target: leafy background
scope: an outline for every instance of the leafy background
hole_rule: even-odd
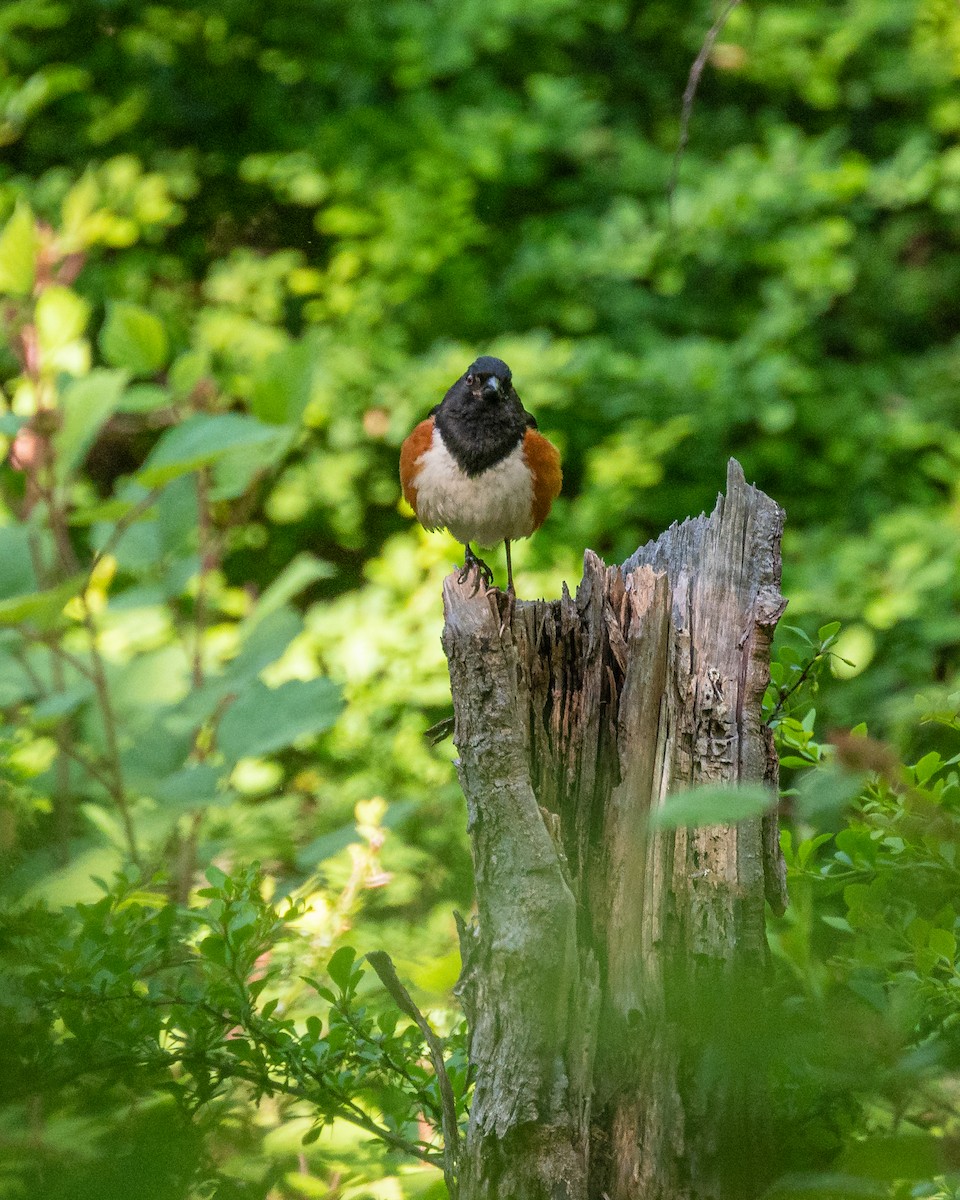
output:
[[[804,1029],[872,1029],[881,1079],[852,1081],[835,1062],[830,1093],[799,1036],[784,1067],[804,1132],[784,1136],[783,1172],[835,1165],[870,1176],[849,1146],[886,1137],[871,1163],[878,1191],[948,1187],[907,1136],[953,1136],[950,1022],[956,1015],[956,721],[960,635],[960,341],[960,16],[951,0],[744,1],[731,13],[701,82],[671,212],[667,198],[686,74],[718,9],[708,4],[494,0],[459,2],[10,0],[0,14],[0,277],[6,465],[0,471],[0,833],[8,974],[0,1005],[24,1036],[0,1122],[0,1194],[95,1195],[158,1195],[396,1197],[443,1194],[439,1168],[398,1152],[317,1098],[339,1087],[409,1140],[432,1148],[430,1072],[399,1086],[383,1059],[426,1062],[373,978],[340,967],[327,1000],[326,961],[345,940],[362,952],[384,946],[457,1055],[455,907],[470,908],[469,858],[450,742],[431,749],[422,733],[449,712],[438,590],[458,548],[415,527],[401,503],[395,469],[400,441],[478,351],[508,359],[525,403],[564,454],[565,488],[545,528],[516,554],[520,595],[556,595],[589,546],[615,562],[674,520],[712,507],[729,454],[788,511],[783,588],[791,603],[781,658],[770,708],[798,799],[790,843],[794,906],[772,935]],[[304,1076],[307,1100],[276,1089],[297,1070],[280,1030],[249,1024],[255,1005],[271,995],[302,1041],[310,1017],[342,1029]],[[912,766],[826,745],[821,732],[863,723]],[[226,964],[252,948],[270,986],[256,997]],[[201,1015],[211,993],[237,1023],[217,1031]],[[134,996],[151,997],[159,1025],[136,1026]],[[234,1054],[244,1027],[260,1074]],[[816,1008],[841,996],[843,1021]],[[215,923],[248,902],[232,931]],[[108,1171],[105,1146],[126,1147]]]

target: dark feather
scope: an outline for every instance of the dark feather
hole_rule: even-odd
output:
[[[527,428],[537,428],[534,419],[524,408],[512,385],[510,369],[500,360],[487,355],[476,360],[465,374],[449,389],[440,405],[434,410],[436,426],[455,461],[469,476],[476,476],[502,460],[520,444]],[[482,382],[495,376],[501,383],[499,392],[490,395],[483,391]],[[466,383],[469,375],[473,383]]]

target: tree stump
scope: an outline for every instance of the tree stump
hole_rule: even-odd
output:
[[[786,604],[779,592],[782,511],[730,462],[726,490],[711,516],[684,521],[638,551],[620,567],[607,567],[588,550],[576,598],[517,603],[511,612],[503,595],[446,578],[444,645],[450,667],[460,779],[467,798],[476,883],[477,919],[460,930],[463,970],[458,989],[470,1026],[470,1054],[476,1081],[460,1184],[460,1200],[743,1200],[762,1191],[765,1140],[763,1086],[746,1072],[728,1071],[715,1043],[740,998],[759,1006],[766,959],[764,897],[782,911],[785,895],[775,816],[700,828],[654,831],[647,820],[669,792],[706,782],[777,781],[777,761],[761,713],[773,630]]]

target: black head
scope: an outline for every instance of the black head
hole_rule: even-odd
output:
[[[480,356],[471,365],[463,377],[464,382],[472,393],[480,397],[504,396],[512,386],[512,373],[506,363],[499,359],[491,356]]]
[[[506,363],[492,356],[479,356],[448,391],[436,412],[435,420],[446,445],[462,469],[470,475],[476,475],[494,465],[514,450],[523,437],[528,424],[528,417],[512,384],[512,373]]]

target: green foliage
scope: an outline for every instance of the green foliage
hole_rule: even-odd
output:
[[[230,1171],[223,1169],[224,1136],[217,1131],[241,1126],[250,1101],[281,1104],[290,1127],[300,1131],[301,1155],[323,1169],[324,1148],[307,1151],[327,1130],[345,1122],[379,1138],[392,1149],[435,1164],[440,1101],[418,1029],[370,993],[352,947],[338,949],[327,965],[326,979],[301,978],[306,903],[292,898],[276,908],[262,899],[263,877],[253,868],[228,876],[213,867],[194,907],[174,906],[155,881],[144,883],[130,871],[98,901],[50,913],[7,913],[5,935],[20,967],[0,994],[0,1012],[20,1036],[5,1043],[3,1064],[8,1115],[26,1112],[37,1093],[49,1097],[42,1154],[24,1157],[17,1143],[0,1150],[9,1195],[32,1191],[54,1196],[124,1195],[122,1174],[103,1166],[104,1139],[120,1134],[127,1141],[121,1160],[144,1152],[161,1161],[145,1183],[149,1195],[182,1195],[202,1181],[202,1195],[231,1195]],[[450,1070],[463,1112],[466,1077],[462,1033],[450,1041]],[[140,1097],[150,1097],[147,1121],[140,1132],[126,1128]],[[163,1136],[169,1140],[162,1155],[151,1144]]]
[[[956,999],[960,978],[957,951],[960,830],[960,756],[931,749],[914,763],[902,764],[891,747],[867,737],[866,727],[836,733],[828,743],[816,740],[812,707],[799,719],[780,716],[787,703],[803,709],[840,627],[824,626],[803,656],[785,647],[773,675],[793,681],[790,690],[772,684],[769,718],[781,747],[781,763],[794,777],[784,795],[794,817],[780,832],[787,868],[791,907],[770,929],[783,996],[766,1058],[783,1105],[785,1165],[796,1165],[769,1194],[951,1198],[957,1183],[949,1146],[958,1117],[951,1079],[960,1058],[960,1029]],[[956,739],[960,724],[955,703],[927,717]]]

